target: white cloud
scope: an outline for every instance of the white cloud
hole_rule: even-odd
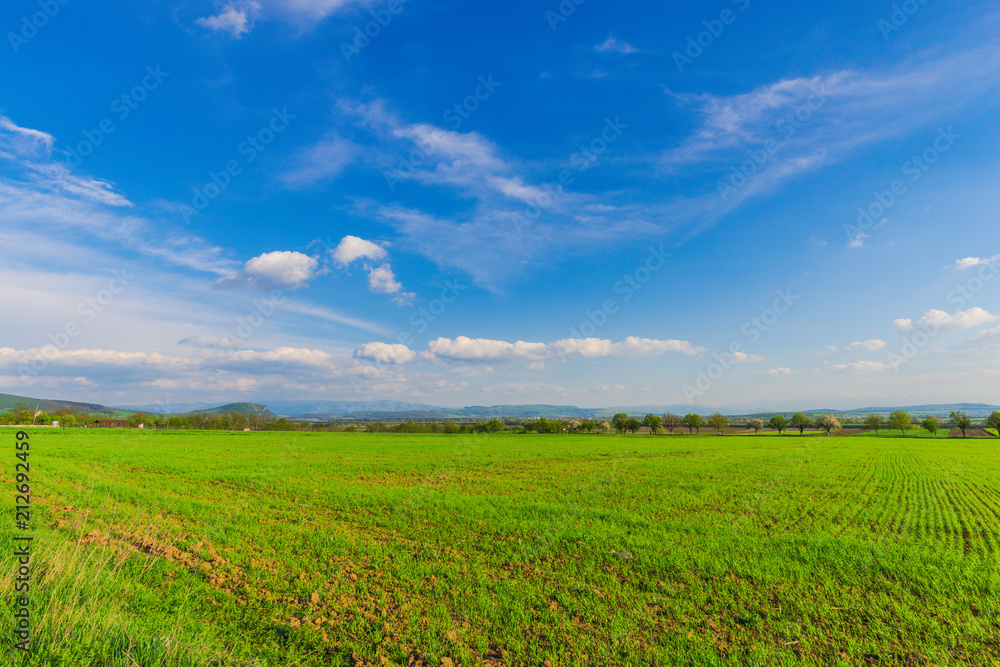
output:
[[[199,18],[194,22],[205,29],[227,32],[235,39],[240,39],[243,35],[248,33],[252,24],[252,17],[260,10],[260,5],[256,2],[247,2],[243,8],[239,9],[232,5],[226,5],[218,15]]]
[[[983,265],[988,265],[1000,261],[1000,254],[988,258],[972,257],[967,257],[956,261],[950,268],[961,270]]]
[[[318,263],[316,259],[302,253],[290,251],[276,251],[263,254],[248,261],[244,267],[244,274],[250,280],[265,288],[278,287],[288,289],[296,289],[303,286],[311,278]]]
[[[8,131],[0,134],[0,150],[9,150],[20,156],[36,156],[40,154],[48,155],[51,151],[55,140],[53,135],[37,130],[18,126],[5,116],[0,115],[0,129]]]
[[[869,339],[869,340],[852,343],[844,348],[849,351],[853,351],[859,349],[863,349],[869,351],[877,351],[884,348],[887,345],[885,341],[877,339]]]
[[[763,361],[766,359],[759,355],[744,353],[746,352],[737,352],[731,355],[723,355],[724,358],[731,358],[733,363],[737,364],[751,362],[758,362]]]
[[[823,348],[817,355],[818,357],[822,357],[835,352],[839,349],[837,346],[830,345]]]
[[[545,362],[536,361],[531,363],[527,366],[528,370],[545,370]]]
[[[912,330],[912,319],[908,318],[901,318],[893,320],[892,324],[896,328],[898,332],[904,332]]]
[[[997,320],[1000,316],[991,313],[979,307],[975,307],[949,315],[944,311],[936,309],[928,310],[919,320],[920,325],[925,328],[931,328],[936,327],[943,330],[958,329],[966,329]]]
[[[368,275],[368,284],[371,292],[394,295],[392,300],[399,305],[409,305],[416,294],[404,291],[403,286],[397,279],[389,263],[384,263],[377,266],[366,263],[364,267]],[[379,260],[387,257],[388,253],[384,248],[374,243],[355,236],[348,235],[343,238],[335,249],[331,251],[331,255],[338,264],[345,266],[358,259],[368,259]]]
[[[802,371],[794,371],[788,368],[784,367],[779,367],[767,370],[767,375],[772,376],[788,376],[794,374],[800,373]]]
[[[358,259],[363,259],[380,260],[387,256],[387,251],[382,247],[372,242],[350,235],[346,235],[340,242],[337,247],[331,253],[335,261],[342,265],[346,265]]]
[[[343,169],[354,161],[361,153],[361,149],[358,145],[334,132],[329,132],[321,141],[302,152],[295,160],[295,168],[283,175],[280,179],[289,187],[305,187],[338,175]]]
[[[363,359],[381,363],[403,364],[414,360],[418,355],[406,346],[401,344],[390,344],[378,342],[361,344],[354,352],[354,357],[358,359]]]
[[[1000,341],[1000,325],[992,328],[981,331],[969,340],[994,340]]]
[[[848,247],[853,248],[858,248],[863,247],[865,238],[866,239],[871,237],[863,232],[858,232],[848,244]]]
[[[624,54],[630,54],[638,52],[638,49],[626,42],[620,41],[610,34],[607,39],[601,44],[595,45],[595,49],[600,52],[614,52]]]
[[[369,289],[373,292],[394,295],[392,301],[398,305],[402,306],[411,304],[416,295],[414,293],[405,291],[402,285],[396,278],[389,264],[385,264],[378,267],[365,266],[369,276]]]
[[[604,384],[596,387],[596,390],[600,392],[611,393],[620,393],[625,390],[625,386],[621,384],[610,385]]]
[[[865,361],[842,364],[829,364],[826,368],[827,371],[842,373],[859,373],[878,372],[887,370],[891,367],[889,365],[881,362]]]
[[[517,341],[512,343],[506,341],[486,339],[476,339],[460,336],[454,339],[440,338],[428,343],[429,358],[452,361],[497,362],[523,360],[540,361],[577,355],[587,358],[616,357],[642,357],[657,356],[669,351],[675,351],[690,355],[705,352],[705,348],[695,347],[686,341],[674,340],[660,340],[629,337],[617,343],[607,340],[594,338],[578,339],[564,339],[551,343]]]

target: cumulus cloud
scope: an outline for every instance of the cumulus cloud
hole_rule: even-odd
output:
[[[908,318],[901,318],[895,319],[892,323],[896,328],[898,332],[904,332],[908,331],[912,329],[912,319]]]
[[[393,301],[399,305],[408,305],[416,295],[405,291],[403,286],[397,279],[389,263],[382,263],[376,266],[365,262],[364,267],[368,275],[368,281],[370,292],[393,295]],[[386,249],[370,241],[354,236],[348,235],[343,238],[335,249],[329,251],[334,261],[342,266],[346,266],[359,259],[380,260],[385,259],[388,255]]]
[[[600,392],[613,393],[619,393],[624,391],[625,389],[624,385],[620,384],[610,385],[604,384],[606,385],[600,385],[596,387],[596,390]]]
[[[243,35],[248,33],[252,25],[252,17],[260,10],[260,5],[256,2],[249,2],[239,9],[232,5],[226,5],[218,15],[199,18],[194,23],[209,30],[228,32],[235,39],[240,39]]]
[[[890,369],[889,365],[881,362],[865,361],[842,364],[831,364],[826,367],[827,371],[839,373],[863,373],[884,371]]]
[[[276,251],[258,256],[248,261],[244,268],[245,273],[252,278],[265,282],[285,286],[292,289],[300,287],[311,278],[317,265],[317,260],[302,253],[290,251]]]
[[[835,352],[839,349],[837,346],[830,345],[823,348],[817,355],[818,357],[822,357]]]
[[[944,330],[957,329],[966,329],[997,320],[1000,315],[992,314],[978,306],[967,310],[951,314],[941,310],[935,309],[928,310],[919,320],[920,325],[926,329],[937,327]]]
[[[869,340],[852,343],[845,348],[846,350],[851,351],[862,349],[869,351],[877,351],[884,348],[887,345],[885,341],[877,339],[869,339]]]
[[[983,265],[988,265],[998,261],[1000,261],[1000,254],[988,258],[972,257],[967,257],[956,261],[950,268],[961,270]]]
[[[730,355],[723,355],[723,358],[730,360],[735,364],[765,361],[764,357],[758,355],[750,354],[743,352],[736,352]]]
[[[977,341],[978,340],[995,340],[1000,341],[1000,326],[997,326],[980,332],[969,340]]]
[[[357,359],[369,360],[377,363],[383,363],[403,364],[414,360],[417,356],[415,352],[411,350],[406,346],[401,344],[390,344],[378,342],[361,344],[354,352],[354,357]]]
[[[616,343],[609,340],[595,338],[575,339],[564,339],[551,343],[517,341],[512,343],[506,341],[486,339],[476,339],[460,336],[454,339],[440,338],[428,343],[428,353],[432,358],[451,361],[486,362],[498,362],[524,360],[531,361],[540,361],[577,355],[587,358],[614,357],[637,357],[658,356],[665,352],[674,351],[689,355],[705,352],[704,348],[696,347],[687,341],[673,340],[661,340],[631,337]]]
[[[779,367],[767,370],[767,375],[772,376],[786,376],[799,373],[801,371],[794,371],[788,368],[784,367]]]
[[[379,260],[385,258],[388,253],[384,248],[372,242],[350,235],[348,235],[343,238],[335,249],[331,251],[331,255],[337,263],[345,266],[358,259],[364,259]]]
[[[415,295],[415,293],[405,292],[402,284],[398,282],[389,264],[384,264],[377,267],[366,265],[366,269],[369,277],[369,287],[372,292],[394,295],[393,301],[400,305],[405,305],[411,302]]]

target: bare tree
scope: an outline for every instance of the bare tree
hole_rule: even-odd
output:
[[[662,420],[661,422],[664,429],[671,433],[677,428],[683,426],[683,419],[679,416],[671,412],[667,412],[662,416]]]

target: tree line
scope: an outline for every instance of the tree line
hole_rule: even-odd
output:
[[[686,428],[690,434],[700,434],[700,430],[707,427],[715,430],[721,435],[732,423],[730,418],[720,412],[715,412],[705,417],[696,413],[690,413],[683,416],[668,412],[661,416],[650,413],[641,420],[621,412],[612,417],[611,424],[618,433],[630,432],[635,434],[643,427],[647,427],[653,435],[661,428],[671,435],[675,430]],[[751,418],[744,423],[747,430],[753,430],[756,434],[768,427],[782,434],[790,428],[798,430],[800,435],[808,428],[815,428],[829,434],[842,430],[842,424],[834,414],[826,414],[813,419],[800,412],[789,417],[774,414],[767,422],[760,418]],[[906,410],[895,410],[886,417],[873,412],[861,421],[864,427],[877,433],[881,429],[900,430],[901,434],[913,428],[924,428],[933,435],[942,427],[942,421],[931,415],[922,420],[915,419]],[[974,421],[963,411],[952,411],[948,420],[948,426],[960,429],[964,438],[968,429],[974,426]],[[993,411],[981,424],[982,428],[993,428],[1000,437],[1000,411]]]

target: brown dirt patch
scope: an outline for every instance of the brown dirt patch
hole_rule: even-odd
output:
[[[997,437],[981,428],[968,428],[966,430],[965,437],[987,437],[992,438]],[[954,428],[948,431],[948,437],[962,437],[962,432],[960,429]]]

